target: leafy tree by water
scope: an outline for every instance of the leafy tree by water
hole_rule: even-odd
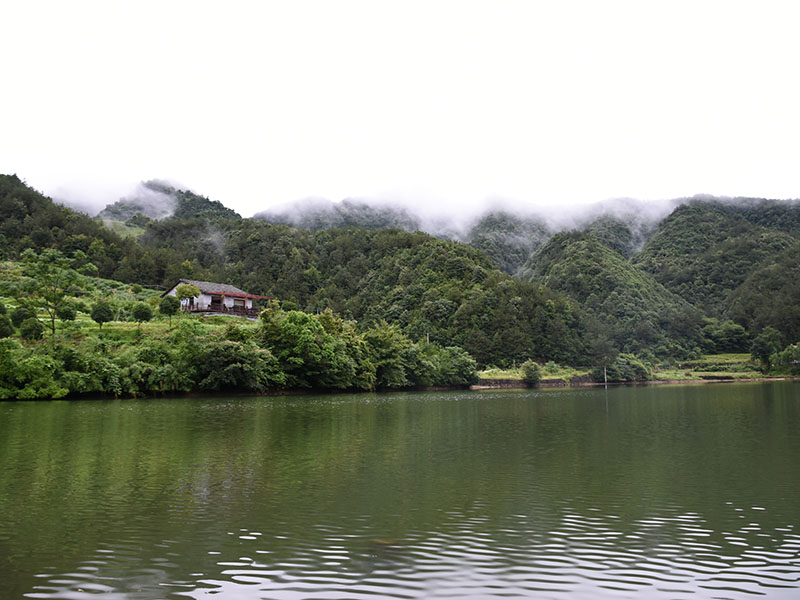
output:
[[[626,382],[645,381],[649,379],[650,375],[650,369],[640,360],[635,355],[622,353],[618,355],[614,361],[604,369],[603,367],[596,367],[591,373],[592,379],[598,382],[602,382],[606,380],[609,382]]]
[[[771,356],[780,350],[781,346],[781,336],[779,331],[772,327],[766,326],[762,331],[753,341],[750,349],[752,358],[761,362],[764,371],[768,371],[771,366]]]
[[[540,365],[533,360],[529,359],[522,364],[520,368],[522,373],[522,377],[524,382],[530,385],[534,385],[540,382],[542,377],[542,370]]]

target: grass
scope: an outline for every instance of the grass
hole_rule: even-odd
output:
[[[704,355],[698,359],[683,361],[674,366],[660,367],[655,370],[652,377],[656,380],[679,380],[718,379],[736,379],[759,378],[765,376],[752,362],[749,354],[729,354]]]
[[[565,382],[571,381],[575,377],[589,374],[589,369],[569,367],[550,362],[542,367],[542,380],[561,380]],[[479,379],[484,380],[497,380],[522,381],[523,377],[520,368],[513,368],[505,369],[494,367],[490,367],[478,373]]]

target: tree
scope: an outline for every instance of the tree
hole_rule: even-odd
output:
[[[103,323],[113,321],[114,319],[114,312],[108,302],[100,301],[93,305],[91,311],[90,315],[93,320],[99,324],[101,330]]]
[[[143,302],[137,302],[133,307],[132,311],[132,315],[135,321],[137,321],[139,329],[141,328],[141,323],[146,322],[151,320],[153,316],[153,312],[150,306]]]
[[[22,322],[19,329],[21,337],[27,340],[37,340],[42,338],[44,328],[38,318],[29,318]]]
[[[19,306],[11,312],[10,317],[11,321],[15,327],[19,327],[22,323],[24,321],[29,318],[36,317],[36,314],[26,306]]]
[[[180,301],[174,296],[164,296],[160,302],[158,308],[160,313],[169,317],[170,328],[171,326],[171,317],[179,311],[180,307]]]
[[[771,367],[771,355],[777,352],[781,349],[781,334],[774,328],[768,325],[762,331],[753,341],[750,349],[752,359],[760,361],[765,372],[769,371]]]
[[[542,371],[540,365],[531,359],[529,359],[520,366],[524,382],[529,385],[534,385],[540,383],[542,376]]]
[[[77,306],[72,302],[66,302],[61,304],[56,311],[56,316],[62,321],[74,321],[77,316]]]
[[[201,293],[197,286],[190,284],[182,284],[177,287],[176,292],[176,296],[179,301],[186,300],[191,298],[198,297]]]
[[[0,338],[9,337],[14,334],[14,328],[8,316],[4,314],[0,314]]]
[[[83,278],[79,272],[74,268],[75,261],[85,257],[68,258],[59,251],[52,249],[45,249],[38,255],[31,249],[26,249],[21,256],[24,263],[24,273],[28,278],[23,286],[24,292],[28,299],[33,305],[46,311],[49,317],[51,332],[55,335],[55,323],[60,309],[68,302],[76,287],[82,284]]]

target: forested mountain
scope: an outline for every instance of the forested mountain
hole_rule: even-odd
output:
[[[515,274],[538,248],[548,240],[552,233],[546,224],[538,218],[517,215],[504,211],[493,211],[483,215],[469,230],[465,240],[473,247],[483,251],[497,267],[509,274]]]
[[[796,241],[773,257],[761,263],[760,267],[752,271],[742,285],[732,292],[726,314],[730,318],[752,332],[758,332],[769,325],[783,334],[782,344],[800,342],[800,241]]]
[[[509,364],[531,358],[590,365],[617,352],[634,352],[645,357],[680,357],[715,347],[741,351],[766,325],[776,328],[786,344],[800,336],[800,313],[797,302],[800,209],[796,203],[693,200],[678,207],[660,223],[629,212],[615,216],[609,212],[585,218],[578,230],[558,233],[544,221],[497,210],[476,221],[460,242],[416,231],[419,220],[402,210],[379,211],[353,201],[311,213],[298,222],[302,227],[243,218],[220,203],[155,182],[145,184],[139,197],[174,202],[167,217],[136,209],[128,199],[106,209],[104,216],[134,221],[140,231],[135,238],[118,236],[97,221],[53,203],[12,176],[0,176],[0,253],[15,260],[25,248],[84,252],[103,277],[150,286],[167,286],[182,278],[225,282],[279,300],[287,311],[296,308],[314,313],[329,309],[364,328],[386,321],[414,341],[422,339],[466,349],[480,364]]]
[[[168,184],[157,181],[150,181],[142,183],[132,196],[121,199],[116,202],[105,207],[96,217],[102,220],[112,220],[124,222],[136,217],[140,217],[136,222],[142,222],[141,217],[157,220],[169,217],[177,219],[202,217],[207,218],[239,218],[238,213],[226,207],[220,201],[213,201],[187,190],[180,190]]]
[[[615,350],[639,354],[651,353],[661,357],[685,354],[700,343],[701,313],[679,297],[669,292],[649,274],[635,267],[613,247],[617,245],[613,239],[609,245],[600,240],[590,228],[585,232],[559,233],[552,237],[529,261],[522,270],[521,277],[540,282],[549,288],[563,292],[575,300],[597,321]]]
[[[719,317],[726,313],[731,302],[731,294],[753,273],[770,265],[781,252],[791,246],[800,234],[800,204],[785,202],[751,201],[720,202],[715,200],[705,201],[696,200],[677,208],[661,223],[640,254],[633,259],[634,264],[650,273],[665,287],[712,316]]]

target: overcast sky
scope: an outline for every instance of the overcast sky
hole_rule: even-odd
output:
[[[35,188],[54,197],[104,204],[127,194],[139,181],[161,177],[221,202],[247,216],[271,206],[306,197],[400,199],[457,212],[497,197],[532,205],[583,203],[618,197],[661,199],[700,193],[800,198],[800,3],[759,1],[436,1],[225,1],[32,1],[2,2],[0,172],[17,174]]]

